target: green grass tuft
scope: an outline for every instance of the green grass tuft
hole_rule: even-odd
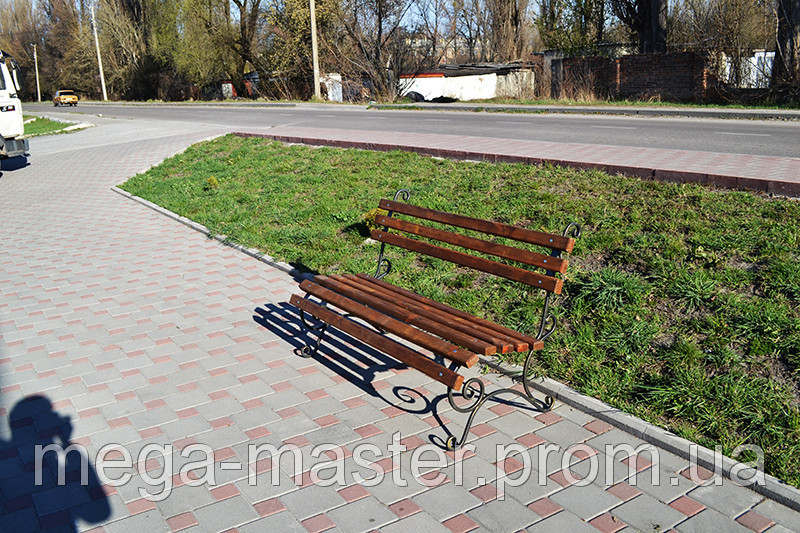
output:
[[[59,132],[72,124],[46,118],[27,116],[23,116],[24,120],[34,119],[34,120],[24,125],[24,131],[26,136],[30,136],[54,134]]]

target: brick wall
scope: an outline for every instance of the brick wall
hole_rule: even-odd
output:
[[[708,82],[704,59],[693,53],[658,54],[648,54],[625,56],[617,59],[616,93],[621,97],[638,98],[650,98],[655,97],[670,100],[703,100],[707,95]]]
[[[709,97],[709,77],[703,57],[690,52],[667,54],[646,54],[623,56],[617,59],[599,57],[583,58],[568,58],[562,60],[562,78],[557,90],[561,93],[551,96],[571,98],[592,94],[597,97],[616,97],[642,99],[657,98],[667,100],[698,101]]]
[[[616,63],[613,59],[602,57],[583,57],[563,59],[563,80],[561,90],[561,98],[580,99],[584,97],[609,98],[615,96],[617,91],[615,83],[616,73]]]

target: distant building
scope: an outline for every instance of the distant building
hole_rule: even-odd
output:
[[[520,98],[530,97],[534,90],[534,73],[529,65],[522,63],[484,63],[476,64],[441,65],[437,70],[417,73],[402,73],[399,80],[401,96],[416,93],[426,100],[433,100],[437,98],[453,99],[464,101],[499,97]]]
[[[741,89],[764,89],[769,88],[772,74],[772,69],[775,53],[774,51],[757,50],[753,52],[753,55],[739,58],[739,64],[737,69],[735,58],[723,54],[724,63],[723,66],[723,81]]]

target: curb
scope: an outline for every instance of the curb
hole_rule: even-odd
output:
[[[93,127],[97,125],[87,122],[83,122],[56,117],[42,114],[34,110],[31,114],[37,113],[33,116],[61,123],[68,124],[64,128],[45,133],[24,135],[20,138],[32,139],[33,138],[45,136],[55,135],[77,131]]]
[[[697,465],[714,472],[718,456],[712,450],[694,443],[675,434],[594,398],[586,396],[564,384],[549,378],[543,377],[530,381],[531,385],[538,390],[582,411],[608,423],[646,442],[676,455],[690,463],[695,460]],[[278,261],[254,248],[247,248],[229,240],[226,236],[212,233],[208,228],[187,218],[114,186],[111,190],[127,198],[147,207],[204,235],[286,273],[298,280],[309,279],[313,276],[308,273],[302,273],[287,263]],[[796,511],[800,511],[800,490],[764,472],[764,485],[752,484],[745,486],[761,495]],[[752,468],[726,456],[722,456],[722,475],[733,482],[732,473],[741,471],[752,472]],[[492,365],[493,369],[507,375],[519,374],[519,369],[503,363]],[[696,457],[691,453],[692,447],[696,448]]]
[[[800,184],[770,179],[762,179],[716,174],[710,174],[687,171],[676,171],[624,165],[608,165],[582,161],[482,153],[455,149],[441,149],[418,146],[406,146],[377,142],[337,140],[314,137],[299,137],[287,135],[239,132],[231,132],[238,137],[260,137],[288,143],[382,151],[402,150],[429,156],[458,160],[483,161],[495,163],[517,163],[540,166],[547,164],[584,170],[600,170],[612,174],[618,174],[650,180],[674,183],[694,183],[732,189],[745,189],[778,196],[800,197]]]
[[[142,198],[134,195],[113,185],[110,190],[149,208],[198,232],[208,237],[258,260],[268,265],[284,272],[296,279],[300,279],[311,278],[310,274],[300,272],[294,267],[287,263],[278,261],[254,248],[248,248],[229,240],[227,236],[214,233],[203,225],[198,223]]]
[[[713,472],[718,456],[711,450],[594,398],[586,396],[566,385],[549,378],[544,377],[531,381],[531,385],[540,391],[629,433],[646,442],[676,455],[690,462],[696,461],[696,464]],[[800,511],[800,490],[770,475],[763,473],[765,483],[761,485],[754,483],[744,486],[763,496],[779,503],[796,511]],[[722,454],[722,474],[736,484],[732,477],[732,472],[753,472],[752,468]],[[692,446],[696,448],[696,457],[691,452]]]
[[[382,110],[421,110],[444,111],[473,112],[500,112],[556,114],[613,115],[653,117],[714,118],[722,119],[767,120],[800,121],[800,112],[773,110],[720,109],[712,108],[705,109],[699,108],[665,108],[613,106],[563,106],[531,105],[475,104],[454,104],[447,105],[437,104],[418,103],[414,104],[374,104],[370,107]]]
[[[180,102],[134,102],[112,101],[96,101],[84,100],[83,103],[87,105],[98,106],[124,106],[135,107],[139,106],[160,107],[261,107],[297,107],[297,103],[281,102]]]

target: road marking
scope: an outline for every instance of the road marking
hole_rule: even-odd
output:
[[[719,132],[714,132],[712,133],[723,135],[730,135],[747,136],[764,137],[768,137],[772,135],[770,134],[749,133],[727,132],[721,132],[717,131]]]
[[[385,120],[388,118],[384,117],[370,116],[368,117],[364,117],[365,119],[374,120]]]
[[[597,126],[595,125],[590,127],[600,129],[615,129],[628,130],[632,130],[637,129],[636,127],[632,127],[614,126]]]
[[[522,125],[527,124],[527,123],[520,121],[499,121],[496,123],[500,124],[517,125]]]
[[[321,114],[316,116],[323,118],[336,118],[336,116],[335,115]]]
[[[424,119],[424,121],[428,121],[443,122],[448,122],[451,120],[449,119],[432,119],[428,118],[430,119]]]

